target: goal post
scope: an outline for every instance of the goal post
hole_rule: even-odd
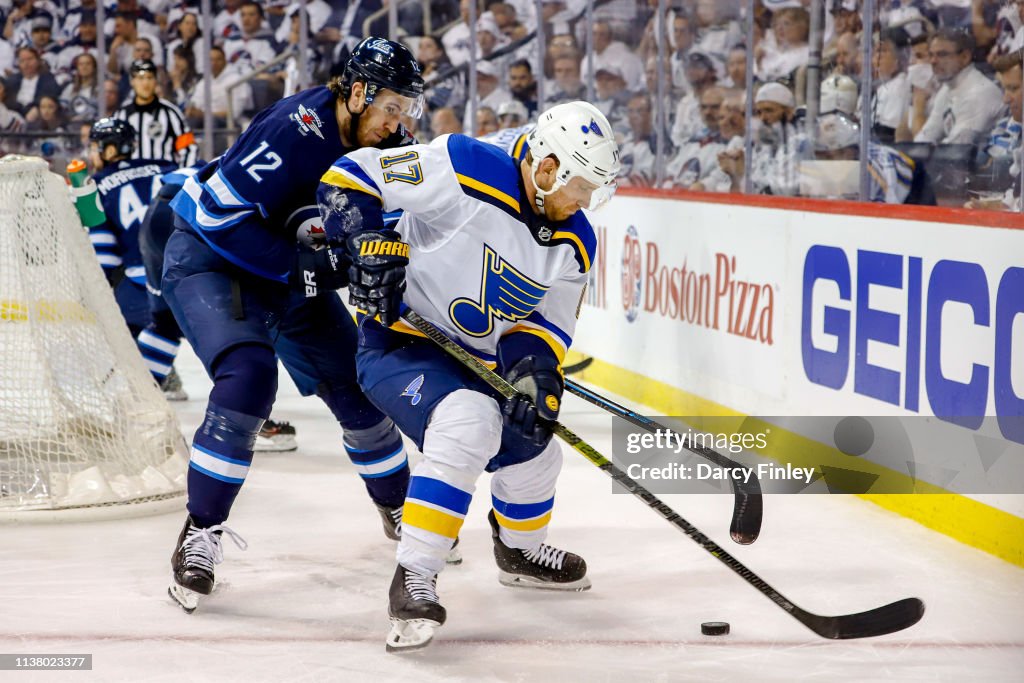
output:
[[[37,158],[7,156],[0,160],[0,520],[45,521],[78,518],[130,517],[183,508],[188,452],[176,417],[146,367],[123,318],[74,207],[65,182]]]

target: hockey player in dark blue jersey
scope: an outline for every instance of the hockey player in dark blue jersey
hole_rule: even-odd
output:
[[[145,273],[138,241],[139,229],[148,207],[160,186],[160,179],[163,174],[173,170],[175,166],[164,161],[130,158],[134,147],[135,132],[129,123],[105,117],[92,125],[90,132],[92,164],[97,170],[93,177],[107,221],[89,229],[91,241],[132,334],[137,337],[150,322]]]
[[[344,445],[382,516],[387,536],[397,539],[409,472],[403,441],[395,425],[364,396],[355,379],[356,327],[334,290],[347,285],[347,264],[341,247],[300,248],[296,235],[322,233],[315,195],[322,175],[339,156],[363,146],[393,147],[413,142],[399,121],[402,115],[420,116],[423,82],[417,63],[407,47],[379,38],[368,38],[353,51],[342,77],[282,100],[260,113],[231,149],[187,181],[171,203],[176,227],[166,246],[162,291],[180,326],[214,381],[204,421],[194,436],[188,479],[188,515],[172,556],[171,596],[189,612],[214,588],[214,565],[222,559],[221,537],[225,533],[242,546],[237,534],[223,526],[252,461],[254,439],[271,410],[277,387],[277,354],[304,395],[318,394],[344,428]]]

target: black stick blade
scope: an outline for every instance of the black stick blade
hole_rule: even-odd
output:
[[[800,610],[794,614],[799,620],[820,636],[832,639],[851,639],[880,636],[905,629],[917,623],[923,616],[925,608],[923,601],[917,598],[907,598],[887,605],[860,613],[831,617],[814,615]]]
[[[752,544],[758,537],[762,525],[763,509],[763,503],[760,486],[756,477],[752,477],[748,483],[736,482],[735,487],[734,509],[730,529],[730,536],[736,544],[747,545]]]

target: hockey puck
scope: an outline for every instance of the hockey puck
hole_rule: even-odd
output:
[[[703,635],[725,635],[729,633],[730,627],[727,622],[705,622],[701,624],[701,631]]]

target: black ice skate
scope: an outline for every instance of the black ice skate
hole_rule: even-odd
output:
[[[374,503],[381,517],[385,535],[389,540],[399,541],[401,537],[401,526],[403,507],[394,508],[390,508],[380,504]],[[446,563],[450,565],[457,565],[462,563],[463,559],[460,551],[458,547],[460,539],[456,538],[446,558]]]
[[[188,396],[183,387],[181,380],[174,367],[172,366],[170,372],[160,383],[160,387],[165,399],[169,401],[184,401],[188,400]]]
[[[492,509],[488,515],[492,530],[495,557],[499,570],[499,580],[501,584],[512,587],[522,587],[552,590],[583,591],[591,588],[591,583],[586,574],[586,563],[579,555],[543,544],[535,552],[507,547],[500,539],[498,524]]]
[[[283,421],[279,422],[271,419],[267,419],[258,433],[254,446],[254,452],[284,452],[297,450],[296,429],[289,422]]]
[[[188,613],[192,613],[198,605],[200,597],[211,594],[215,585],[214,566],[223,561],[223,551],[221,543],[222,534],[226,532],[240,550],[246,550],[247,544],[237,533],[222,525],[217,525],[207,528],[196,527],[189,515],[179,537],[175,551],[172,556],[172,574],[173,582],[168,590],[169,595]]]
[[[386,641],[386,651],[391,652],[410,651],[425,647],[431,642],[435,629],[444,624],[446,619],[446,609],[440,604],[436,591],[436,576],[425,576],[411,571],[398,564],[389,592],[389,607],[388,612],[392,625]]]

